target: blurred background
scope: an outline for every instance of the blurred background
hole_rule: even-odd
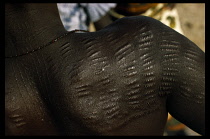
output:
[[[62,21],[66,30],[70,31],[75,29],[88,30],[92,32],[99,30],[110,24],[116,20],[126,16],[148,16],[156,19],[160,21],[166,25],[172,28],[185,36],[193,42],[205,52],[205,3],[58,3],[58,7],[61,18]],[[178,121],[169,114],[168,119],[166,126],[164,135],[167,136],[201,136],[196,133],[180,122]]]
[[[187,4],[182,3],[175,4],[179,15],[181,26],[186,37],[187,37],[196,44],[204,51],[205,51],[205,4],[203,3],[185,3]]]

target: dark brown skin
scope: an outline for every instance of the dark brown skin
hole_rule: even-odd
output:
[[[129,17],[123,18],[106,27],[99,31],[90,33],[74,33],[70,34],[56,42],[35,52],[30,52],[58,37],[66,32],[60,20],[56,4],[35,4],[5,4],[5,38],[6,44],[5,57],[26,54],[26,55],[9,58],[5,58],[5,123],[6,135],[146,135],[151,136],[163,134],[168,112],[179,121],[184,123],[193,130],[201,135],[205,135],[205,54],[197,46],[185,37],[156,20],[148,17]]]

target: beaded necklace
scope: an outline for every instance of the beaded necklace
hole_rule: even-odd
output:
[[[7,56],[4,58],[10,58],[17,57],[29,54],[30,53],[32,53],[46,47],[56,42],[62,38],[66,36],[71,33],[80,32],[90,32],[86,30],[81,30],[75,29],[77,30],[73,30],[66,33],[53,40],[48,43],[33,50],[27,52],[23,54],[16,55],[12,56]]]

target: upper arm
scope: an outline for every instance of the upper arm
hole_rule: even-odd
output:
[[[160,77],[161,77],[160,81],[159,94],[167,96],[166,104],[168,112],[175,118],[189,127],[200,134],[205,135],[205,54],[200,48],[187,38],[174,30],[156,20],[150,18],[145,20],[148,20],[150,30],[154,34],[153,43],[157,48],[156,49],[157,53],[156,53],[161,73]]]
[[[174,76],[173,84],[171,89],[171,93],[167,96],[167,108],[169,112],[172,116],[192,129],[200,134],[205,135],[205,56],[204,52],[199,49],[196,45],[187,39],[183,37],[179,42],[179,46],[176,59],[172,60],[168,65],[168,69],[177,69],[175,70],[167,71],[170,75]]]

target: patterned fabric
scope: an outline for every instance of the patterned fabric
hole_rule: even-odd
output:
[[[110,9],[111,8],[115,7],[117,5],[114,3],[58,3],[57,5],[62,22],[64,26],[68,31],[76,29],[87,30],[90,22],[94,22],[98,20],[107,13]]]

